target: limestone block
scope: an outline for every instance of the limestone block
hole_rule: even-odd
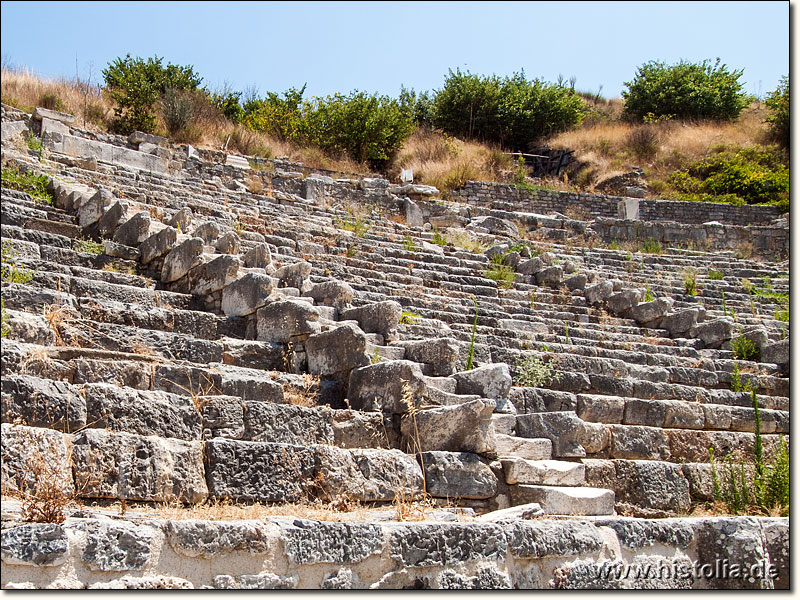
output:
[[[579,290],[584,290],[586,286],[587,282],[587,275],[584,273],[577,273],[566,278],[564,282],[567,287],[570,291]]]
[[[625,399],[618,397],[582,394],[577,395],[577,402],[576,411],[578,416],[585,421],[600,423],[622,423],[625,404]]]
[[[712,348],[718,347],[724,342],[731,339],[733,330],[733,320],[726,318],[720,318],[698,324],[689,330],[689,337],[698,338],[704,343],[705,347]]]
[[[246,252],[242,258],[244,266],[250,268],[266,268],[271,262],[271,255],[268,244],[264,243],[259,243]]]
[[[127,203],[121,200],[117,200],[108,208],[97,222],[97,227],[98,233],[102,236],[108,236],[114,233],[114,232],[120,224],[128,220],[128,213],[129,207]]]
[[[584,481],[585,469],[584,464],[563,461],[549,460],[528,460],[514,457],[501,459],[505,476],[506,484],[526,484],[564,486],[575,486],[582,485]]]
[[[103,215],[108,205],[110,205],[113,198],[109,191],[102,188],[99,189],[82,204],[76,207],[77,211],[78,225],[83,228],[85,228],[97,222]]]
[[[279,287],[284,288],[288,287],[300,289],[303,287],[303,283],[309,276],[311,272],[311,264],[306,261],[299,261],[299,262],[283,266],[276,271],[272,276],[279,280]]]
[[[362,329],[367,333],[378,333],[382,335],[386,338],[391,337],[402,316],[402,306],[396,301],[388,300],[345,310],[340,313],[340,320],[354,320],[358,321]]]
[[[552,412],[517,415],[517,431],[519,436],[530,438],[545,438],[551,440],[553,444],[553,457],[582,457],[586,456],[586,451],[580,443],[578,439],[584,428],[584,423],[574,412],[564,411],[562,412]]]
[[[366,353],[366,335],[355,324],[345,324],[331,330],[310,336],[306,342],[309,373],[323,375],[333,375],[339,373],[348,373],[352,370],[370,364],[370,359]]]
[[[422,372],[418,364],[410,361],[402,360],[395,361],[385,361],[353,370],[350,375],[348,390],[348,399],[353,409],[365,411],[379,411],[400,414],[407,412],[408,408],[403,402],[403,388],[406,383],[409,396],[415,404],[419,404],[425,389]]]
[[[616,501],[630,503],[640,507],[680,512],[688,509],[691,503],[689,482],[684,475],[681,465],[651,460],[614,460],[617,484],[614,489],[616,496]]]
[[[517,559],[538,559],[550,557],[563,557],[584,555],[598,552],[604,545],[603,539],[598,529],[588,522],[574,521],[518,521],[513,524],[508,534],[509,553]]]
[[[534,276],[545,267],[540,257],[534,257],[520,263],[517,267],[516,271],[521,274],[530,276]]]
[[[166,223],[168,225],[184,233],[188,232],[192,223],[193,214],[191,208],[187,206],[182,208],[175,212],[172,216]]]
[[[536,273],[535,277],[537,285],[547,285],[551,287],[557,287],[561,284],[563,277],[563,268],[558,265],[554,265],[546,268]]]
[[[191,235],[194,237],[198,237],[202,239],[204,243],[211,244],[216,241],[220,234],[220,225],[214,221],[205,221],[197,227]]]
[[[54,430],[2,423],[2,457],[1,468],[3,489],[10,491],[19,490],[25,493],[34,493],[39,489],[38,482],[48,482],[68,496],[74,492],[74,488],[65,435]]]
[[[7,423],[20,422],[31,427],[43,427],[69,433],[85,426],[87,421],[86,404],[78,389],[64,381],[54,381],[24,374],[11,374],[2,378],[2,421]]]
[[[241,242],[239,237],[234,231],[229,231],[218,238],[214,246],[217,251],[222,254],[238,254]]]
[[[221,309],[226,316],[245,316],[253,313],[266,304],[274,288],[273,278],[259,273],[246,273],[223,288],[222,295]]]
[[[765,345],[762,349],[761,354],[761,362],[777,364],[783,366],[787,366],[789,363],[789,339],[781,340],[780,341]]]
[[[148,264],[152,261],[165,255],[174,247],[177,241],[177,229],[168,226],[160,230],[157,234],[151,235],[143,241],[139,248],[141,254],[140,257],[141,264]]]
[[[350,523],[322,522],[296,518],[291,524],[287,523],[282,525],[280,535],[290,567],[305,565],[328,564],[342,565],[358,563],[373,555],[380,553],[383,547],[383,534],[379,525],[364,523]]]
[[[504,363],[496,363],[466,371],[457,372],[453,376],[457,382],[457,389],[456,393],[461,394],[479,395],[485,398],[507,398],[512,386],[512,381],[509,370],[508,365]]]
[[[318,310],[307,302],[293,299],[287,299],[271,303],[257,310],[257,340],[278,343],[287,343],[293,339],[302,338],[320,332],[319,316]]]
[[[611,312],[618,315],[622,315],[642,300],[643,296],[641,290],[635,289],[626,289],[611,295],[607,300],[608,307]]]
[[[489,466],[476,454],[465,452],[448,452],[434,451],[432,452],[423,452],[421,456],[424,469],[427,492],[436,497],[457,499],[461,498],[484,499],[497,495],[497,479]]]
[[[442,407],[418,412],[415,419],[403,419],[401,423],[401,431],[408,440],[416,443],[417,431],[422,452],[438,450],[456,452],[470,452],[491,455],[495,452],[494,430],[492,426],[491,414],[497,404],[492,400],[479,399],[459,405]]]
[[[191,293],[198,295],[206,295],[220,290],[234,282],[237,278],[241,262],[238,256],[228,255],[220,255],[210,261],[204,262],[190,269],[187,275]]]
[[[471,524],[463,523],[410,523],[393,526],[390,533],[389,550],[391,558],[402,567],[454,566],[469,561],[503,561],[507,555],[508,545],[504,530],[500,525],[492,523]]]
[[[424,224],[424,215],[422,210],[418,205],[408,198],[404,199],[404,209],[407,227],[422,227]]]
[[[460,345],[454,339],[441,337],[423,340],[395,342],[395,345],[405,349],[405,358],[416,362],[425,363],[429,366],[428,374],[432,376],[448,376],[455,372],[460,353]]]
[[[340,310],[352,303],[354,296],[354,291],[352,287],[346,283],[334,280],[315,284],[303,295],[313,298],[316,305],[332,306]]]
[[[334,439],[331,410],[324,407],[309,407],[284,404],[274,404],[258,400],[249,400],[244,403],[244,431],[243,438],[252,441],[309,446],[315,444],[332,444]]]
[[[670,309],[674,302],[672,298],[666,297],[664,298],[658,298],[652,301],[637,304],[631,308],[630,313],[631,318],[635,319],[639,324],[647,324],[652,327],[657,326]]]
[[[37,107],[34,111],[32,117],[37,120],[49,119],[69,125],[74,123],[75,119],[74,115],[53,110],[41,107]]]
[[[20,565],[40,567],[61,565],[66,562],[68,547],[68,538],[62,526],[54,523],[33,523],[3,529],[0,544],[0,555],[4,564],[9,565]]]
[[[173,282],[181,278],[189,272],[189,270],[200,263],[204,244],[202,239],[195,237],[184,241],[170,251],[166,256],[163,263],[161,277],[161,282],[166,283]]]
[[[705,312],[698,308],[690,308],[665,315],[660,324],[660,328],[668,330],[673,338],[685,336],[701,319],[700,317]]]
[[[170,502],[175,500],[192,503],[200,502],[206,498],[208,491],[204,475],[201,442],[196,442],[96,429],[87,429],[72,436],[73,450],[72,458],[78,495],[85,498],[115,498],[159,502]]]
[[[545,460],[551,458],[552,448],[552,442],[548,439],[544,438],[536,439],[531,439],[496,433],[495,436],[496,452],[499,457],[513,456],[529,460]]]
[[[584,487],[521,485],[510,486],[511,497],[514,504],[525,504],[535,502],[541,505],[546,514],[571,515],[607,515],[614,514],[614,492],[610,490]],[[531,522],[522,522],[526,525]]]
[[[584,290],[584,296],[588,304],[600,304],[613,294],[613,284],[609,281],[603,281],[598,283],[586,286]]]
[[[105,520],[88,522],[84,527],[87,540],[81,558],[88,568],[93,571],[119,571],[140,570],[147,564],[151,556],[151,547],[154,532],[151,528],[144,526],[139,526],[126,522],[113,522]]]
[[[658,460],[667,460],[670,456],[670,448],[668,439],[664,431],[655,427],[611,425],[611,439],[610,454],[611,458]]]
[[[375,412],[369,413],[349,409],[334,411],[331,423],[334,438],[333,445],[344,448],[372,448],[376,446],[395,448],[399,446],[399,439],[395,439],[390,421],[386,423],[383,414]]]
[[[245,404],[241,398],[233,396],[211,396],[197,398],[201,404],[202,424],[205,437],[223,437],[233,439],[242,439],[245,433],[244,414]]]

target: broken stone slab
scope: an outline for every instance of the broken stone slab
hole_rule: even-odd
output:
[[[406,388],[408,400],[415,405],[419,404],[426,388],[419,363],[405,360],[385,361],[353,370],[350,375],[348,390],[348,401],[355,410],[388,412],[401,415],[408,411],[408,407],[404,402],[404,387]]]
[[[383,502],[392,501],[398,498],[415,498],[423,493],[423,478],[421,469],[415,458],[399,450],[388,450],[372,448],[364,449],[342,449],[331,446],[314,446],[316,463],[315,470],[315,480],[309,490],[314,495],[325,498],[340,498],[365,502]]]
[[[86,544],[81,555],[81,560],[90,570],[106,572],[137,570],[144,568],[151,558],[151,548],[155,531],[148,526],[138,525],[128,522],[115,522],[105,519],[79,523],[78,528],[85,531],[86,539]]]
[[[612,458],[652,460],[667,460],[670,456],[670,445],[666,434],[662,429],[654,427],[627,425],[611,425],[611,441],[609,454]]]
[[[204,244],[203,240],[198,237],[194,237],[185,240],[171,250],[164,258],[161,275],[161,281],[164,283],[170,283],[176,281],[186,275],[190,270],[201,262]]]
[[[788,366],[789,362],[789,340],[785,339],[764,346],[761,352],[761,362],[777,364],[781,366]]]
[[[66,533],[61,525],[54,523],[32,523],[3,529],[0,541],[0,554],[3,564],[41,567],[62,565],[66,562],[69,545]]]
[[[581,291],[585,289],[587,282],[587,275],[584,273],[577,273],[572,275],[564,280],[565,284],[570,291],[581,290]]]
[[[352,287],[346,283],[334,280],[315,284],[306,292],[302,295],[313,298],[316,305],[332,306],[340,310],[351,304],[354,298],[354,291]]]
[[[553,447],[553,456],[558,458],[565,457],[574,457],[581,458],[586,456],[586,451],[579,441],[584,428],[585,424],[574,412],[566,411],[535,413],[517,415],[517,432],[520,437],[533,438],[545,438],[551,440]]]
[[[127,220],[129,208],[128,204],[122,200],[117,200],[108,208],[97,222],[97,231],[102,236],[108,236],[113,234],[120,224]]]
[[[250,268],[266,268],[271,262],[271,253],[268,244],[264,243],[258,243],[245,253],[242,258],[244,266]]]
[[[294,288],[301,289],[305,280],[309,277],[312,268],[310,263],[306,261],[299,261],[299,262],[283,266],[275,271],[272,276],[279,280],[279,287],[284,288]]]
[[[85,426],[87,421],[86,404],[78,389],[64,381],[54,381],[24,374],[10,374],[2,378],[2,420],[7,423],[16,422],[33,427],[43,427],[69,433]]]
[[[160,502],[180,501],[190,503],[198,503],[205,499],[208,493],[203,467],[202,442],[139,435],[123,432],[111,432],[100,429],[88,429],[72,435],[73,459],[76,489],[79,496],[85,498],[108,498]]]
[[[509,487],[513,504],[527,504],[535,502],[541,505],[545,513],[551,515],[614,515],[614,505],[615,497],[613,491],[604,489],[581,487],[525,485],[521,484]]]
[[[495,523],[406,523],[395,525],[388,525],[389,533],[389,552],[391,557],[401,568],[458,565],[464,562],[495,561],[504,561],[508,548],[505,532],[501,526]]]
[[[35,120],[49,119],[69,125],[73,124],[75,120],[74,115],[53,110],[42,107],[36,107],[32,115]]]
[[[402,306],[396,301],[388,300],[345,310],[340,313],[340,320],[354,320],[358,321],[363,331],[367,333],[378,333],[384,336],[387,340],[393,337],[402,316]]]
[[[185,440],[199,440],[201,435],[201,416],[190,398],[165,392],[135,390],[105,383],[92,383],[83,386],[82,392],[86,402],[87,419],[93,427],[114,431],[126,432],[146,436],[158,436],[164,438],[175,438]]]
[[[540,257],[534,257],[524,261],[523,261],[517,266],[516,271],[521,274],[531,276],[533,276],[544,268],[544,264]]]
[[[254,590],[256,589],[279,590],[296,589],[299,577],[298,575],[281,576],[273,573],[258,573],[260,574],[231,576],[229,575],[218,575],[214,577],[214,588],[224,590]],[[236,165],[243,169],[240,165]]]
[[[84,200],[82,205],[75,207],[77,210],[77,222],[80,227],[85,228],[97,222],[104,214],[107,206],[111,204],[113,197],[109,191],[101,187],[91,196]],[[83,200],[86,196],[80,195],[77,197]]]
[[[244,418],[244,411],[245,405],[241,398],[233,396],[210,396],[208,397],[198,397],[197,401],[201,406],[203,434],[203,438],[223,437],[231,439],[242,439],[245,433]]]
[[[697,325],[698,322],[702,321],[705,315],[705,310],[699,307],[686,309],[665,315],[661,321],[659,327],[668,330],[672,338],[679,337],[683,337],[690,332],[693,327]]]
[[[498,486],[497,479],[488,464],[476,454],[465,452],[451,452],[434,451],[420,453],[424,470],[426,485],[426,491],[434,497],[457,499],[465,498],[474,499],[487,499],[496,495]]]
[[[226,316],[245,316],[255,312],[267,303],[274,287],[274,280],[269,276],[257,273],[246,273],[223,288],[222,295],[221,309]]]
[[[244,403],[243,419],[244,429],[243,439],[252,441],[309,446],[316,444],[331,444],[334,440],[331,410],[325,407],[310,407],[285,404],[274,404],[257,400],[249,400]]]
[[[183,233],[188,232],[191,226],[193,217],[193,213],[190,207],[187,206],[180,209],[175,212],[170,219],[166,221],[166,224],[174,228]]]
[[[214,221],[206,221],[201,224],[191,233],[192,237],[197,237],[202,239],[205,244],[213,244],[220,235],[220,227],[218,223]]]
[[[597,423],[622,423],[626,402],[624,398],[600,395],[578,394],[577,398],[576,413],[582,420]]]
[[[609,281],[603,281],[591,285],[587,285],[584,289],[584,296],[587,303],[591,305],[600,304],[612,295],[614,291],[613,284]]]
[[[551,460],[529,460],[515,457],[501,458],[506,484],[524,484],[566,486],[578,486],[584,483],[585,470],[584,465],[580,463]]]
[[[689,483],[685,476],[681,465],[653,460],[613,460],[616,473],[615,495],[618,502],[627,502],[641,507],[678,512],[686,511],[691,503]]]
[[[554,265],[546,268],[536,273],[535,278],[537,285],[546,285],[552,287],[557,287],[561,284],[563,277],[563,268],[558,265]]]
[[[115,230],[112,239],[117,243],[133,247],[137,247],[150,236],[150,231],[151,223],[148,211],[141,211],[133,215],[133,216]]]
[[[139,247],[140,255],[140,260],[144,265],[148,264],[152,261],[165,255],[176,245],[178,232],[175,228],[167,226],[155,234],[145,239]]]
[[[59,491],[70,498],[75,490],[67,445],[66,436],[56,430],[1,423],[2,445],[2,459],[0,466],[4,493],[18,491],[26,494]],[[46,483],[49,491],[40,487]]]
[[[117,243],[111,240],[106,239],[103,243],[103,253],[108,256],[111,257],[121,258],[125,260],[136,261],[140,259],[141,254],[138,248]]]
[[[218,291],[231,284],[237,279],[241,263],[238,256],[222,254],[207,262],[203,262],[189,270],[187,274],[189,288],[192,294],[199,295],[206,295]]]
[[[531,503],[529,504],[513,506],[505,509],[496,510],[476,517],[476,521],[485,522],[515,521],[522,520],[534,519],[545,515],[544,511],[538,503]]]
[[[674,299],[667,297],[662,298],[658,298],[652,301],[637,304],[630,309],[630,317],[642,324],[646,324],[650,327],[657,327],[660,323],[661,319],[665,316],[674,303]]]
[[[644,295],[640,289],[626,289],[610,296],[607,300],[607,305],[610,311],[617,315],[623,315],[630,309],[641,301]]]
[[[487,398],[507,398],[512,386],[512,380],[507,363],[496,363],[476,368],[468,371],[463,371],[453,374],[453,378],[457,381],[457,393],[467,395],[477,395]]]
[[[706,348],[718,348],[722,343],[731,339],[733,331],[733,323],[732,319],[724,318],[720,318],[700,323],[690,329],[689,336],[693,338],[697,338],[701,340]]]
[[[598,553],[605,545],[601,532],[591,522],[571,520],[529,520],[514,522],[507,534],[510,555],[518,559],[539,559],[553,557],[569,557]],[[589,495],[589,502],[595,503]],[[547,514],[559,514],[548,511]]]
[[[321,327],[319,321],[320,317],[319,312],[316,308],[307,302],[293,299],[288,299],[273,302],[257,310],[257,340],[284,344],[294,339],[303,338],[320,332]]]
[[[508,457],[517,457],[529,460],[543,460],[550,459],[552,454],[552,444],[551,440],[544,438],[535,439],[518,437],[495,432],[495,436],[496,452],[499,458]]]
[[[414,417],[404,418],[401,423],[401,431],[412,448],[419,446],[421,451],[471,452],[476,454],[495,455],[494,429],[492,425],[491,415],[496,405],[493,400],[480,399],[458,405],[419,411]]]
[[[515,223],[509,220],[491,216],[484,216],[472,219],[468,226],[469,230],[478,227],[486,229],[491,234],[504,236],[516,239],[519,235],[519,231]]]
[[[421,208],[409,198],[404,198],[404,210],[406,221],[406,225],[409,227],[423,227],[424,223],[424,214]]]
[[[370,359],[366,352],[366,336],[355,324],[346,324],[324,332],[310,336],[306,342],[306,348],[309,372],[318,375],[348,374],[352,370],[370,364]]]
[[[394,345],[404,348],[405,352],[404,357],[409,360],[424,363],[427,367],[426,374],[433,377],[448,376],[455,372],[460,353],[460,345],[454,339],[442,337],[423,340],[394,342]]]
[[[290,523],[282,523],[280,533],[289,566],[294,567],[305,565],[330,564],[341,565],[358,563],[372,556],[380,553],[383,548],[383,533],[379,525],[367,523],[322,522],[303,519],[296,519]]]
[[[217,251],[222,254],[238,254],[241,242],[239,237],[234,231],[229,231],[218,238],[215,243],[214,246]]]

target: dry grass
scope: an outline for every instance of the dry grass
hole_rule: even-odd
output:
[[[649,180],[663,181],[672,173],[706,157],[712,148],[724,145],[748,146],[767,143],[767,129],[764,123],[768,110],[758,102],[743,111],[739,119],[731,122],[708,122],[670,121],[649,125],[633,124],[622,121],[594,121],[590,119],[581,128],[559,134],[549,139],[551,148],[574,149],[577,160],[584,165],[584,173],[578,175],[577,179],[581,186],[591,189],[596,184],[609,178],[630,171],[635,165],[645,169]],[[647,151],[648,141],[652,143],[652,152]]]
[[[459,140],[429,129],[421,128],[416,130],[406,142],[394,161],[390,171],[391,175],[398,176],[401,169],[413,169],[415,182],[433,185],[445,192],[459,187],[468,180],[489,181],[507,181],[511,178],[512,159],[498,148],[476,143]]]

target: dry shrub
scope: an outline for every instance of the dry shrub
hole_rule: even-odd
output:
[[[284,384],[284,399],[286,403],[298,406],[313,407],[317,407],[317,400],[320,388],[320,377],[317,375],[306,374],[302,374],[302,380],[299,385]]]

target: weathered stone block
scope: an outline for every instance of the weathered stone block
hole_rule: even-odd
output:
[[[203,251],[204,243],[201,238],[195,237],[184,241],[170,251],[164,259],[162,268],[161,279],[162,283],[169,283],[177,280],[185,275],[194,267],[200,263]]]
[[[259,308],[266,304],[274,286],[272,278],[266,275],[257,273],[246,273],[223,288],[221,308],[226,316],[244,316],[254,313]]]
[[[410,361],[402,361],[385,361],[353,370],[350,375],[348,390],[348,399],[352,407],[357,410],[368,411],[380,411],[401,414],[407,412],[408,408],[403,401],[405,383],[412,403],[418,404],[425,389],[422,372],[418,364]]]
[[[498,487],[497,479],[489,466],[476,454],[464,452],[445,452],[435,451],[421,453],[424,469],[427,492],[436,497],[457,499],[461,498],[484,499],[492,497],[496,495]]]
[[[504,363],[497,363],[476,368],[469,371],[458,372],[453,375],[457,382],[457,394],[478,395],[487,398],[507,398],[512,386],[512,381],[509,370],[508,365]]]
[[[257,311],[257,340],[278,343],[287,343],[294,338],[302,338],[320,332],[319,311],[307,302],[293,299],[287,299],[270,303]]]
[[[353,324],[345,324],[332,330],[310,336],[306,342],[306,348],[309,372],[313,374],[326,375],[332,375],[340,373],[348,373],[354,369],[370,364],[370,359],[366,353],[366,334]]]
[[[12,374],[2,378],[2,420],[7,423],[20,422],[32,427],[43,427],[65,432],[75,431],[85,426],[87,421],[86,404],[76,388],[66,382],[40,378],[28,375]]]
[[[418,440],[422,451],[441,450],[455,452],[469,452],[492,455],[495,451],[494,430],[492,426],[491,415],[495,407],[495,401],[481,399],[458,405],[420,411],[415,418],[415,422],[410,418],[404,419],[401,424],[401,432],[410,440],[416,440],[418,430]]]

